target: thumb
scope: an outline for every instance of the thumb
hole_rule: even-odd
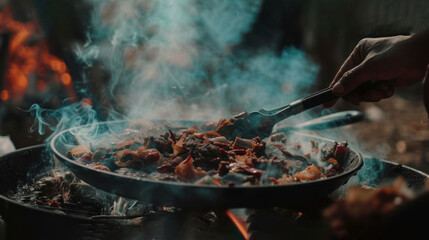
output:
[[[366,61],[344,73],[340,79],[333,87],[333,91],[334,95],[341,97],[347,94],[352,91],[360,85],[368,81],[375,79],[376,76],[374,63]]]
[[[425,76],[423,80],[423,99],[425,107],[426,110],[428,114],[428,119],[429,117],[429,65],[427,65],[426,72]]]

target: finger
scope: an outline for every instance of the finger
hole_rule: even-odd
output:
[[[360,85],[375,78],[376,76],[375,68],[376,69],[375,63],[372,61],[366,61],[346,72],[341,78],[333,87],[333,93],[338,97],[344,96],[352,91]]]
[[[423,81],[423,99],[425,108],[428,114],[428,119],[429,117],[429,65],[427,65],[426,73],[424,78]]]
[[[360,49],[360,45],[359,45],[354,48],[352,52],[345,61],[340,68],[333,80],[330,84],[330,87],[334,86],[343,75],[343,74],[356,66],[362,62],[362,56],[361,58],[359,47]],[[335,100],[330,101],[321,105],[325,108],[329,108],[336,104],[338,100],[339,99],[335,99]]]
[[[360,46],[361,45],[359,45],[355,47],[352,52],[344,62],[335,76],[333,81],[331,82],[330,86],[334,86],[339,80],[343,75],[346,72],[360,64],[363,60],[361,55],[360,54],[361,51],[359,50]]]

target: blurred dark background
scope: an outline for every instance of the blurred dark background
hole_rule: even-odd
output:
[[[246,33],[244,39],[239,47],[246,48],[270,48],[279,53],[284,49],[291,46],[301,49],[321,68],[314,89],[322,88],[328,85],[338,69],[360,39],[367,37],[391,36],[402,34],[408,35],[429,28],[429,1],[421,0],[400,1],[370,0],[264,0],[259,13],[250,31]],[[65,104],[63,99],[67,98],[71,101],[78,101],[87,96],[102,104],[108,104],[100,92],[106,80],[106,73],[97,65],[88,68],[78,63],[74,57],[73,48],[76,43],[84,43],[90,20],[91,5],[82,0],[15,0],[2,3],[2,12],[9,8],[14,20],[25,23],[36,21],[40,27],[29,41],[28,45],[36,45],[42,42],[46,42],[50,54],[63,61],[66,65],[72,80],[72,91],[60,75],[59,79],[64,83],[55,85],[55,77],[58,71],[51,69],[53,81],[47,83],[50,87],[42,92],[32,89],[30,84],[22,98],[13,100],[13,96],[4,96],[0,108],[0,135],[9,135],[17,148],[42,143],[46,136],[41,136],[36,133],[30,133],[29,129],[34,120],[26,111],[34,102],[48,108],[57,108]],[[426,123],[421,121],[427,118],[421,100],[420,86],[400,90],[395,97],[380,103],[367,103],[356,106],[341,102],[334,108],[338,110],[349,109],[357,109],[366,113],[367,121],[343,129],[358,135],[368,146],[369,151],[382,143],[386,143],[388,147],[388,159],[394,161],[414,166],[429,172],[428,156],[429,131]],[[2,90],[6,87],[5,71],[10,67],[7,56],[11,35],[3,20],[0,25],[1,40],[0,45],[0,78]],[[82,81],[82,72],[90,77],[90,81]]]

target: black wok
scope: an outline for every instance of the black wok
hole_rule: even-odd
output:
[[[309,182],[284,185],[234,186],[235,187],[223,186],[199,185],[187,183],[160,181],[123,175],[116,173],[99,170],[80,164],[67,156],[68,151],[76,145],[76,136],[88,135],[97,136],[107,133],[120,134],[136,122],[120,121],[99,123],[91,126],[81,126],[62,131],[54,136],[50,144],[55,158],[62,162],[80,179],[100,189],[125,197],[151,203],[181,207],[205,207],[216,208],[284,206],[297,203],[328,194],[347,182],[349,178],[359,170],[363,164],[362,156],[351,149],[345,161],[344,173],[328,178]],[[158,121],[155,128],[163,132],[167,129],[163,127],[167,124],[168,128],[192,124],[192,122],[175,122],[163,123]],[[299,138],[307,142],[311,139],[323,142],[333,142],[329,140],[301,134],[294,134],[293,138]]]

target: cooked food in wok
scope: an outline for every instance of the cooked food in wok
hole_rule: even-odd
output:
[[[113,141],[101,144],[95,143],[78,145],[70,149],[69,156],[81,164],[100,170],[109,171],[130,176],[165,181],[182,182],[200,184],[233,186],[238,185],[271,185],[296,183],[328,178],[344,171],[344,161],[349,150],[346,143],[335,143],[328,145],[314,141],[304,142],[288,138],[285,133],[277,133],[263,140],[259,137],[248,139],[236,137],[234,141],[230,141],[219,133],[218,129],[226,123],[222,119],[216,127],[210,124],[174,131],[169,130],[161,134],[151,135],[146,131],[132,130],[127,131]]]

